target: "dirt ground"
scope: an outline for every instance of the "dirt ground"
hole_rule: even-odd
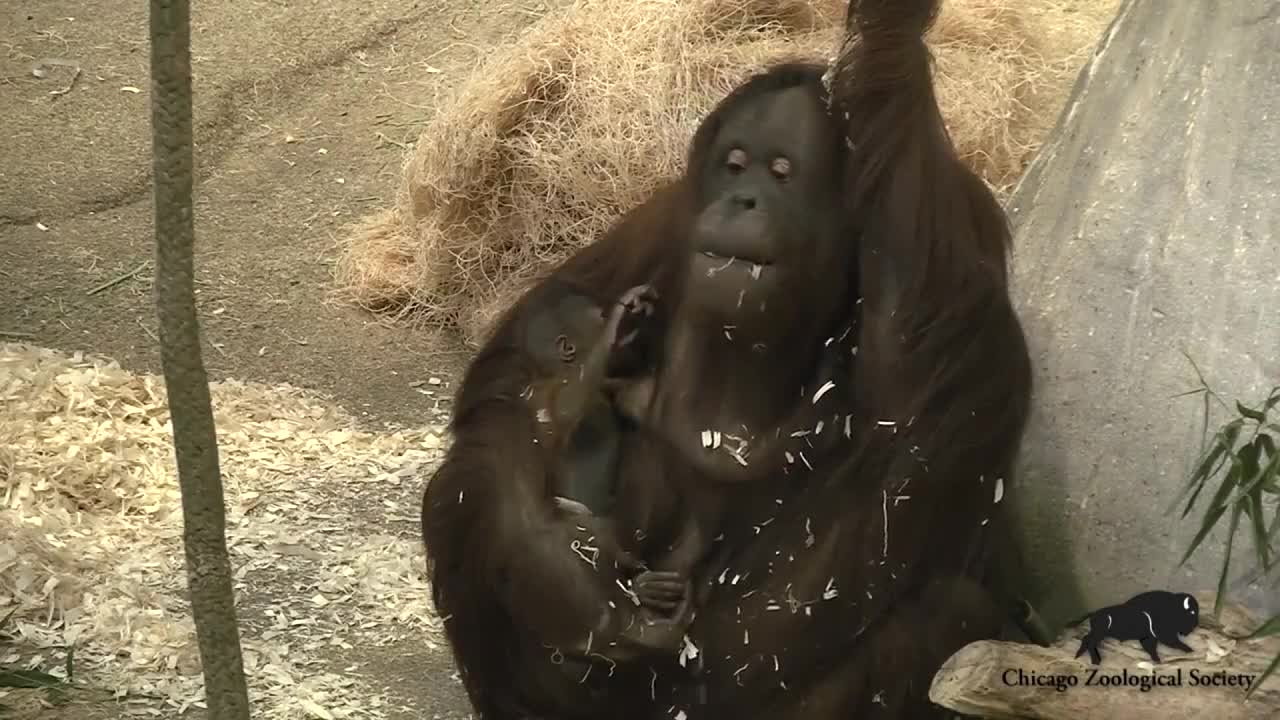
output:
[[[469,355],[455,335],[391,325],[330,299],[333,251],[347,224],[392,201],[403,157],[442,90],[459,81],[485,51],[547,12],[547,3],[359,0],[290,3],[280,0],[202,0],[192,10],[197,158],[197,266],[206,360],[212,377],[289,383],[323,392],[374,425],[440,422],[447,407],[446,391],[432,397],[416,390],[431,377],[454,380]],[[0,338],[68,350],[84,349],[111,355],[133,371],[159,371],[150,283],[152,257],[147,4],[88,4],[66,0],[12,0],[0,12],[0,124],[7,139],[0,141]],[[327,659],[334,668],[356,666],[411,710],[389,718],[466,718],[468,708],[444,651],[407,641],[400,647]],[[40,718],[112,718],[125,714],[110,703],[40,709]],[[353,532],[417,535],[414,523],[391,523],[375,511],[353,518]]]

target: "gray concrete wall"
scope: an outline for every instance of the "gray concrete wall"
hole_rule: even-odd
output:
[[[1225,532],[1211,536],[1184,569],[1176,566],[1197,528],[1202,508],[1186,519],[1168,510],[1187,480],[1200,448],[1201,401],[1173,396],[1196,386],[1196,374],[1181,351],[1190,355],[1225,398],[1254,404],[1280,381],[1280,194],[1280,4],[1271,0],[1208,2],[1126,0],[1081,77],[1050,142],[1041,151],[1009,203],[1016,235],[1014,266],[1015,296],[1030,339],[1036,371],[1036,400],[1014,498],[1042,612],[1052,623],[1149,589],[1193,590],[1215,588]],[[1243,588],[1236,596],[1258,611],[1280,612],[1280,587]],[[1237,538],[1238,558],[1252,558],[1252,544],[1242,531]],[[1211,429],[1231,416],[1219,409],[1211,418]]]

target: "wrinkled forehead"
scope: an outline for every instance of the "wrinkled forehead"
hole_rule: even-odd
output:
[[[828,116],[809,88],[792,87],[753,98],[734,108],[722,125],[719,141],[739,145],[765,145],[790,154],[816,152],[829,135],[827,131]]]

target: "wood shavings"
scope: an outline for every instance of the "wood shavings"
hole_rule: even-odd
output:
[[[994,497],[993,503],[996,504],[1000,503],[1004,494],[1004,483],[1003,478],[997,478],[995,486]]]
[[[887,491],[882,490],[882,513],[883,535],[882,557],[888,557],[889,534],[888,527],[888,516],[887,512],[888,506],[888,496]]]
[[[335,716],[329,711],[312,700],[304,698],[300,700],[300,705],[305,712],[310,716],[324,720],[335,720]]]
[[[642,605],[637,593],[620,579],[614,581],[622,591],[630,600],[634,606],[639,607]]]
[[[812,404],[817,404],[823,396],[835,387],[835,382],[828,380],[815,394],[812,400]]]
[[[800,458],[802,462],[809,471],[813,471],[813,467],[803,452],[802,451],[798,453]]]
[[[21,344],[0,344],[0,612],[14,611],[15,655],[30,660],[53,648],[75,645],[77,676],[122,698],[147,696],[164,705],[163,717],[203,705],[203,680],[187,601],[180,508],[163,380],[129,373],[110,360],[78,353],[61,353]],[[442,427],[368,434],[349,415],[294,388],[225,381],[211,385],[228,506],[227,533],[239,603],[258,611],[242,616],[243,648],[257,716],[265,720],[376,720],[384,716],[390,701],[345,673],[324,672],[320,656],[412,638],[440,648],[440,621],[432,609],[420,543],[415,536],[389,536],[351,526],[351,505],[363,485],[374,485],[379,509],[396,507],[387,493],[413,498],[421,488],[409,479],[424,477],[440,458]]]
[[[688,635],[683,636],[682,646],[679,655],[678,661],[681,667],[687,667],[688,661],[696,659],[701,652]]]
[[[838,596],[838,590],[835,583],[834,577],[831,577],[828,582],[823,592],[822,599],[828,601],[834,599]]]
[[[1208,640],[1205,660],[1209,663],[1217,663],[1229,654],[1231,650],[1224,648],[1218,644],[1214,638],[1210,637]]]
[[[598,569],[597,560],[600,552],[600,548],[586,544],[579,540],[575,539],[570,544],[571,551],[578,555],[584,562],[588,564],[594,569]]]
[[[706,272],[706,277],[711,278],[720,272],[730,267],[735,260],[735,258],[729,257],[722,266],[708,268]]]
[[[708,429],[701,432],[701,438],[703,449],[717,449],[721,447],[723,438],[721,431]]]

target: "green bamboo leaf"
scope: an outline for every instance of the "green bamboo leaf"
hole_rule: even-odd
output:
[[[1256,438],[1242,447],[1237,455],[1242,465],[1241,484],[1246,483],[1255,479],[1259,473],[1259,463],[1262,449]]]
[[[1227,452],[1228,448],[1222,441],[1214,444],[1193,473],[1189,483],[1175,500],[1174,506],[1182,502],[1182,498],[1190,491],[1191,495],[1182,513],[1184,518],[1190,513],[1208,480],[1220,470],[1222,465],[1227,459]]]
[[[1225,504],[1232,505],[1244,502],[1256,491],[1260,491],[1265,482],[1280,470],[1280,456],[1271,456],[1267,466],[1259,470],[1258,463],[1259,459],[1265,457],[1265,444],[1261,440],[1264,436],[1259,436],[1247,447],[1243,449],[1240,454],[1242,469],[1240,488]]]
[[[1271,675],[1276,672],[1280,665],[1280,653],[1279,652],[1265,671],[1262,674],[1258,680],[1253,684],[1245,695],[1246,699],[1250,697],[1267,679]]]
[[[1239,454],[1228,456],[1231,467],[1223,479],[1210,504],[1210,509],[1224,509],[1228,507],[1227,500],[1243,478],[1244,464]]]
[[[1209,424],[1211,411],[1210,408],[1210,395],[1207,386],[1205,386],[1205,392],[1202,399],[1202,412],[1201,451],[1203,452],[1207,441]]]
[[[1188,492],[1192,493],[1182,514],[1183,519],[1191,512],[1206,481],[1218,473],[1229,452],[1233,450],[1243,424],[1243,419],[1237,419],[1227,424],[1213,436],[1215,441],[1208,453],[1204,454],[1201,460],[1186,486],[1175,500],[1174,505],[1180,504]]]
[[[1268,394],[1268,399],[1264,406],[1267,408],[1273,407],[1277,404],[1280,404],[1280,384],[1272,388]]]
[[[1238,505],[1232,508],[1228,529],[1227,537],[1215,601],[1214,616],[1218,616],[1227,595],[1227,587],[1229,576],[1234,537],[1237,530],[1242,507]]]
[[[1223,504],[1234,509],[1237,514],[1233,516],[1233,529],[1240,511],[1244,512],[1250,521],[1257,555],[1264,569],[1270,567],[1270,550],[1265,527],[1265,514],[1262,502],[1260,485],[1264,474],[1259,470],[1259,460],[1265,451],[1265,443],[1258,438],[1243,447],[1238,454],[1241,469],[1240,490]]]
[[[1195,469],[1191,477],[1192,483],[1212,476],[1214,465],[1220,461],[1226,453],[1231,450],[1230,444],[1221,437],[1215,434],[1215,441],[1210,447],[1208,452],[1204,453],[1200,462]]]
[[[1263,412],[1247,407],[1237,400],[1236,403],[1237,410],[1240,414],[1249,419],[1259,423],[1265,423],[1267,417]]]
[[[1264,492],[1276,494],[1280,494],[1280,452],[1277,452],[1277,445],[1271,436],[1266,433],[1260,433],[1257,437],[1265,455],[1270,458],[1259,479],[1259,484]],[[1276,512],[1280,512],[1279,507]]]
[[[1187,360],[1195,372],[1199,381],[1204,389],[1209,390],[1208,385],[1200,369],[1188,352],[1184,349],[1180,349],[1179,351]]]
[[[1276,461],[1280,456],[1275,442],[1269,433],[1260,433],[1257,440],[1262,448],[1263,453],[1267,460],[1267,465],[1262,474],[1261,483],[1264,488],[1273,483],[1278,475],[1280,475],[1280,465]]]
[[[1260,432],[1256,439],[1261,449],[1261,460],[1265,461],[1277,454],[1277,446],[1270,434],[1264,432]]]
[[[1223,481],[1213,500],[1210,504],[1202,521],[1201,527],[1179,564],[1184,564],[1190,557],[1213,528],[1218,520],[1228,507],[1223,502],[1240,478],[1240,463],[1233,458],[1232,466]]]
[[[1260,485],[1254,489],[1243,506],[1248,514],[1251,525],[1255,550],[1258,558],[1264,570],[1269,570],[1272,562],[1270,545],[1267,534],[1265,511],[1262,501],[1262,491]]]

